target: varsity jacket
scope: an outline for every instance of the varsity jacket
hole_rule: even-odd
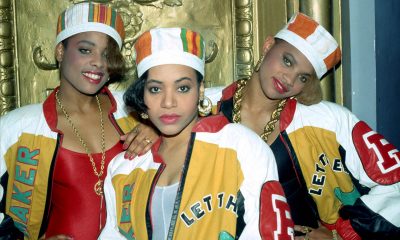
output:
[[[226,118],[220,115],[202,119],[193,128],[177,193],[167,239],[235,239],[235,235],[243,239],[291,239],[293,235],[293,227],[287,203],[277,177],[276,164],[271,150],[258,136],[248,129],[238,124],[228,124]],[[149,152],[130,161],[125,159],[122,154],[116,156],[110,163],[105,183],[105,194],[107,210],[107,222],[99,239],[152,239],[151,203],[153,193],[157,180],[165,167],[165,163],[157,152],[162,140],[161,138]]]
[[[381,135],[372,130],[365,122],[361,121],[347,109],[339,105],[325,101],[309,106],[298,103],[295,99],[290,99],[287,103],[280,116],[280,134],[276,141],[282,141],[292,162],[291,166],[282,166],[286,168],[293,166],[297,175],[305,185],[305,189],[314,203],[315,211],[322,222],[328,229],[336,229],[343,239],[400,239],[400,152]],[[232,122],[232,97],[236,89],[236,82],[223,90],[219,108]]]
[[[25,239],[37,239],[45,232],[46,218],[49,211],[48,206],[50,195],[52,173],[57,157],[58,147],[62,144],[63,135],[56,129],[57,123],[57,117],[55,95],[54,90],[44,103],[25,106],[17,109],[0,118],[0,175],[1,179],[0,192],[0,238],[6,234],[10,234],[14,226],[24,234]],[[121,134],[128,132],[137,124],[134,118],[129,115],[129,111],[124,105],[121,92],[112,93],[105,87],[102,91],[108,95],[112,104],[111,114],[108,116]]]

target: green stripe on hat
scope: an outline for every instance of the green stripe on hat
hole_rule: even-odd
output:
[[[188,44],[186,34],[187,36],[187,30],[184,28],[182,28],[181,31],[181,37],[183,48],[183,50],[184,52],[188,52]]]
[[[111,20],[110,25],[114,28],[116,28],[116,17],[117,15],[115,11],[111,11]]]
[[[89,9],[88,18],[88,22],[93,22],[94,20],[94,6],[93,4],[89,4]]]
[[[64,12],[64,14],[61,14],[61,31],[65,29],[65,13],[67,12]]]

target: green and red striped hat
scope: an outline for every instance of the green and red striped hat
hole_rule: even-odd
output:
[[[204,76],[205,58],[205,45],[203,37],[198,33],[186,28],[155,28],[143,33],[137,40],[134,47],[136,54],[136,62],[138,74],[139,77],[149,69],[155,66],[167,64],[178,64],[191,67],[196,70]]]
[[[121,49],[125,34],[124,25],[121,17],[116,10],[104,4],[100,4],[94,3],[84,2],[74,5],[73,5],[60,14],[58,19],[56,43],[57,44],[67,38],[79,33],[93,31],[105,33],[114,39]]]

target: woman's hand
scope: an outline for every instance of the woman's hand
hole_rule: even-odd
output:
[[[152,146],[159,136],[157,132],[151,127],[140,123],[128,133],[120,137],[120,140],[124,141],[123,147],[126,151],[125,158],[132,160],[136,156],[143,153],[147,152]]]
[[[314,228],[309,227],[305,226],[297,225],[294,226],[295,230],[301,232],[305,234],[304,236],[299,236],[295,237],[295,240],[342,240],[342,238],[337,234],[336,233],[336,238],[334,238],[333,232],[325,227],[321,224],[319,224],[319,227],[314,229]]]

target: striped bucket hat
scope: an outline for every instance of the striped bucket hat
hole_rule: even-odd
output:
[[[301,13],[296,13],[289,21],[285,27],[277,33],[275,37],[286,41],[291,44],[304,54],[311,63],[312,64],[319,79],[330,69],[336,65],[341,60],[341,52],[337,42],[329,32],[313,19]]]
[[[56,45],[65,39],[79,33],[93,31],[104,33],[110,36],[116,41],[120,48],[122,47],[123,40],[125,36],[125,32],[123,22],[121,16],[114,9],[103,4],[85,2],[73,5],[60,14],[58,19],[57,30]]]
[[[149,69],[155,66],[167,64],[178,64],[191,67],[199,72],[204,76],[205,58],[205,44],[201,35],[189,29],[181,28],[156,28],[145,32],[138,38],[135,44],[136,60],[138,75],[140,77]]]

